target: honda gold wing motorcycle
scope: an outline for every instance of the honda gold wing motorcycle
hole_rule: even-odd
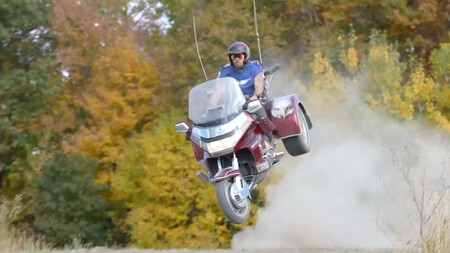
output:
[[[250,209],[251,191],[264,180],[270,168],[279,163],[284,152],[275,152],[277,142],[281,139],[287,152],[294,157],[309,152],[310,146],[310,138],[309,131],[312,127],[312,122],[304,106],[297,95],[293,94],[268,100],[268,81],[265,82],[264,99],[252,101],[245,98],[236,80],[230,77],[209,80],[192,88],[189,94],[189,110],[188,115],[193,124],[190,126],[183,121],[175,125],[177,133],[186,133],[186,139],[192,142],[193,149],[197,161],[205,167],[206,174],[200,172],[196,175],[202,180],[215,185],[219,205],[226,217],[232,222],[239,224],[246,222],[250,215]],[[280,68],[278,64],[263,72],[266,77]]]

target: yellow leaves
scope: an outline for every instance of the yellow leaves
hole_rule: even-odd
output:
[[[150,62],[141,54],[137,51],[131,37],[120,38],[106,50],[104,57],[96,62],[93,67],[92,74],[86,91],[82,96],[80,106],[89,113],[88,123],[89,127],[83,128],[75,138],[66,145],[67,150],[100,160],[101,162],[110,164],[115,162],[122,150],[126,140],[134,131],[151,127],[151,123],[160,110],[159,105],[155,103],[155,98],[159,84],[156,72]]]
[[[348,71],[351,73],[356,73],[358,70],[358,66],[359,62],[357,53],[355,48],[354,47],[350,47],[347,51],[341,51],[339,59],[341,63],[343,63]]]
[[[339,60],[353,76],[352,82],[362,82],[366,88],[365,100],[374,108],[382,108],[401,120],[411,120],[420,118],[434,124],[439,128],[450,133],[450,114],[448,113],[450,104],[450,87],[446,81],[450,67],[448,59],[450,48],[445,44],[441,45],[440,49],[434,51],[430,58],[433,67],[435,78],[430,77],[420,62],[414,58],[410,58],[410,72],[408,76],[404,74],[407,67],[406,63],[400,61],[400,56],[393,46],[388,44],[384,35],[375,32],[371,37],[370,47],[361,71],[358,70],[359,61],[356,50],[352,45],[347,49],[340,52]],[[322,57],[321,53],[316,53],[313,61],[310,65],[313,74],[312,83],[312,91],[320,91],[321,95],[315,100],[335,101],[343,87],[341,79],[327,57]],[[310,93],[310,97],[318,94]]]
[[[424,116],[430,122],[436,124],[438,128],[450,133],[450,122],[448,118],[443,115],[436,105],[440,103],[439,97],[442,87],[433,81],[433,79],[427,76],[422,66],[420,65],[412,70],[407,85],[403,86],[383,92],[380,99],[377,99],[371,96],[368,97],[368,101],[373,107],[381,106],[388,110],[392,114],[403,120],[412,120],[415,118]]]
[[[438,81],[446,85],[450,85],[450,43],[441,43],[438,48],[433,51],[430,56],[430,61],[432,65],[433,69],[433,77]]]
[[[412,92],[413,95],[417,101],[421,102],[425,102],[435,100],[435,96],[437,85],[432,79],[425,76],[425,74],[424,70],[422,66],[420,66],[413,71],[410,77],[410,84],[409,88]]]
[[[72,82],[84,85],[89,77],[91,65],[100,57],[104,49],[117,35],[117,21],[110,19],[101,13],[99,8],[100,0],[81,1],[71,0],[53,1],[53,14],[50,19],[52,26],[52,30],[58,39],[58,59],[61,63],[63,68],[70,72],[70,78]],[[77,87],[81,87],[82,85],[70,86],[72,88]]]
[[[322,57],[321,52],[314,54],[314,61],[310,65],[313,72],[313,82],[312,86],[314,91],[320,91],[326,100],[337,101],[341,101],[343,98],[343,92],[344,86],[340,76],[334,69],[331,65],[329,59],[326,57]]]
[[[427,108],[427,112],[431,121],[435,122],[437,124],[438,128],[440,128],[445,131],[445,132],[450,133],[450,122],[448,118],[446,117],[438,110],[432,104],[428,104],[426,108]]]
[[[366,64],[364,69],[368,76],[370,80],[371,85],[374,92],[380,92],[382,87],[392,90],[401,85],[403,77],[403,73],[406,68],[405,64],[401,63],[399,59],[399,54],[394,50],[385,42],[380,44],[372,46],[369,50],[368,57]]]
[[[142,134],[133,139],[121,157],[111,183],[114,197],[118,200],[125,201],[130,211],[127,216],[125,222],[131,229],[132,243],[133,247],[148,248],[190,248],[225,247],[229,245],[231,235],[217,204],[214,187],[201,181],[195,176],[196,172],[201,171],[195,159],[192,148],[190,143],[186,141],[184,135],[174,133],[173,122],[184,118],[179,111],[173,114],[160,118],[159,123],[154,132]]]
[[[414,116],[414,105],[404,100],[399,94],[395,94],[392,98],[389,93],[385,93],[384,95],[384,99],[383,103],[387,106],[390,113],[396,115],[399,119],[412,120]]]

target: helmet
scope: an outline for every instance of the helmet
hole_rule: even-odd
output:
[[[241,42],[235,42],[229,47],[228,52],[228,56],[232,55],[233,54],[244,54],[244,62],[247,63],[250,57],[250,49],[245,43]],[[230,61],[233,66],[233,63],[230,58]]]

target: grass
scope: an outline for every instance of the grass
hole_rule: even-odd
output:
[[[418,225],[418,230],[415,238],[411,242],[412,249],[419,250],[416,252],[431,253],[450,253],[450,218],[449,214],[450,200],[450,187],[447,182],[446,176],[449,170],[448,157],[449,152],[447,150],[446,156],[442,162],[443,166],[440,177],[434,182],[443,182],[441,187],[438,183],[434,189],[430,188],[426,182],[426,170],[423,168],[416,168],[418,173],[412,173],[413,168],[406,165],[406,163],[397,159],[394,151],[393,159],[397,164],[399,170],[403,177],[404,181],[408,187],[412,203],[415,209],[418,220],[409,220],[414,224]],[[410,218],[411,213],[405,214]],[[418,156],[414,159],[419,160]]]
[[[450,232],[448,208],[450,204],[449,198],[449,191],[447,190],[444,194],[441,202],[436,203],[430,222],[430,226],[427,230],[426,234],[422,239],[422,251],[428,253],[446,253],[450,252]]]
[[[52,245],[47,243],[40,237],[35,236],[29,233],[14,226],[14,222],[23,209],[21,203],[21,196],[17,196],[14,200],[10,201],[5,198],[4,197],[0,198],[0,252],[8,252],[31,251],[51,251]]]

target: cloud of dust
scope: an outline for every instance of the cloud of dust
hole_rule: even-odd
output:
[[[271,172],[278,171],[282,178],[274,185],[269,185],[266,189],[267,197],[266,206],[258,211],[258,220],[255,226],[245,228],[233,237],[232,244],[233,249],[272,248],[383,248],[404,247],[418,238],[420,231],[420,216],[412,195],[419,197],[416,202],[425,203],[423,218],[430,213],[439,191],[448,186],[450,159],[450,138],[446,135],[441,135],[415,123],[400,123],[371,110],[361,99],[356,87],[353,83],[347,91],[347,100],[339,105],[330,104],[319,97],[303,93],[304,103],[312,118],[314,126],[311,130],[311,152],[299,157],[290,157],[286,151],[285,158]],[[276,82],[272,82],[272,90],[282,90],[280,95],[292,93],[293,89],[286,86],[280,88]],[[424,188],[423,202],[419,196]],[[278,149],[283,145],[280,140]]]

